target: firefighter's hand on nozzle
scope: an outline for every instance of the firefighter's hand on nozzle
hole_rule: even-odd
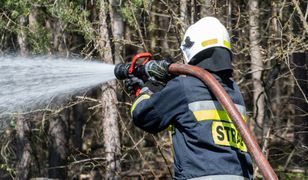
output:
[[[131,94],[135,94],[136,92],[136,88],[140,88],[140,89],[144,86],[144,82],[140,79],[134,76],[133,76],[129,77],[130,78],[124,80],[124,84],[126,88],[130,95]]]
[[[165,60],[152,60],[145,64],[145,70],[149,78],[150,77],[154,77],[156,80],[164,82],[166,82],[171,79],[169,78],[171,77],[169,73],[168,72],[169,65],[172,64],[169,61]]]

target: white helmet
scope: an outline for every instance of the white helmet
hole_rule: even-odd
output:
[[[225,27],[217,18],[213,17],[204,17],[194,24],[192,25],[187,29],[180,47],[184,55],[187,64],[188,63],[189,63],[194,56],[200,52],[206,49],[213,47],[222,47],[226,48],[231,51],[230,40],[230,38],[226,28]]]

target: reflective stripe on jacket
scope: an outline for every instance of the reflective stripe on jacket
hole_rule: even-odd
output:
[[[152,133],[156,133],[165,129],[170,125],[174,126],[175,132],[173,135],[174,159],[174,179],[186,179],[214,175],[233,175],[242,176],[252,180],[252,163],[250,155],[247,152],[247,148],[231,120],[220,104],[204,83],[198,79],[193,77],[188,77],[180,76],[168,82],[164,89],[150,96],[144,96],[137,99],[132,108],[132,114],[135,125],[148,132]],[[243,98],[236,83],[229,79],[222,80],[219,76],[215,76],[230,96],[242,116],[246,119],[246,110],[244,104]]]

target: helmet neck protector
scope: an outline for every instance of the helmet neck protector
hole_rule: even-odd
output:
[[[195,65],[203,68],[211,72],[218,72],[223,71],[227,72],[226,69],[227,71],[232,73],[233,69],[232,62],[232,56],[230,52],[230,51],[225,48],[219,47],[212,47],[214,48],[207,49],[199,53],[191,59],[191,61],[187,64]]]

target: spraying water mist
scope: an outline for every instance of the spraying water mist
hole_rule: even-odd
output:
[[[19,57],[0,57],[0,118],[11,113],[25,111],[46,103],[50,101],[53,97],[60,96],[70,95],[115,78],[114,75],[114,66],[97,62],[88,62],[74,59],[72,60],[44,57],[29,58]]]

